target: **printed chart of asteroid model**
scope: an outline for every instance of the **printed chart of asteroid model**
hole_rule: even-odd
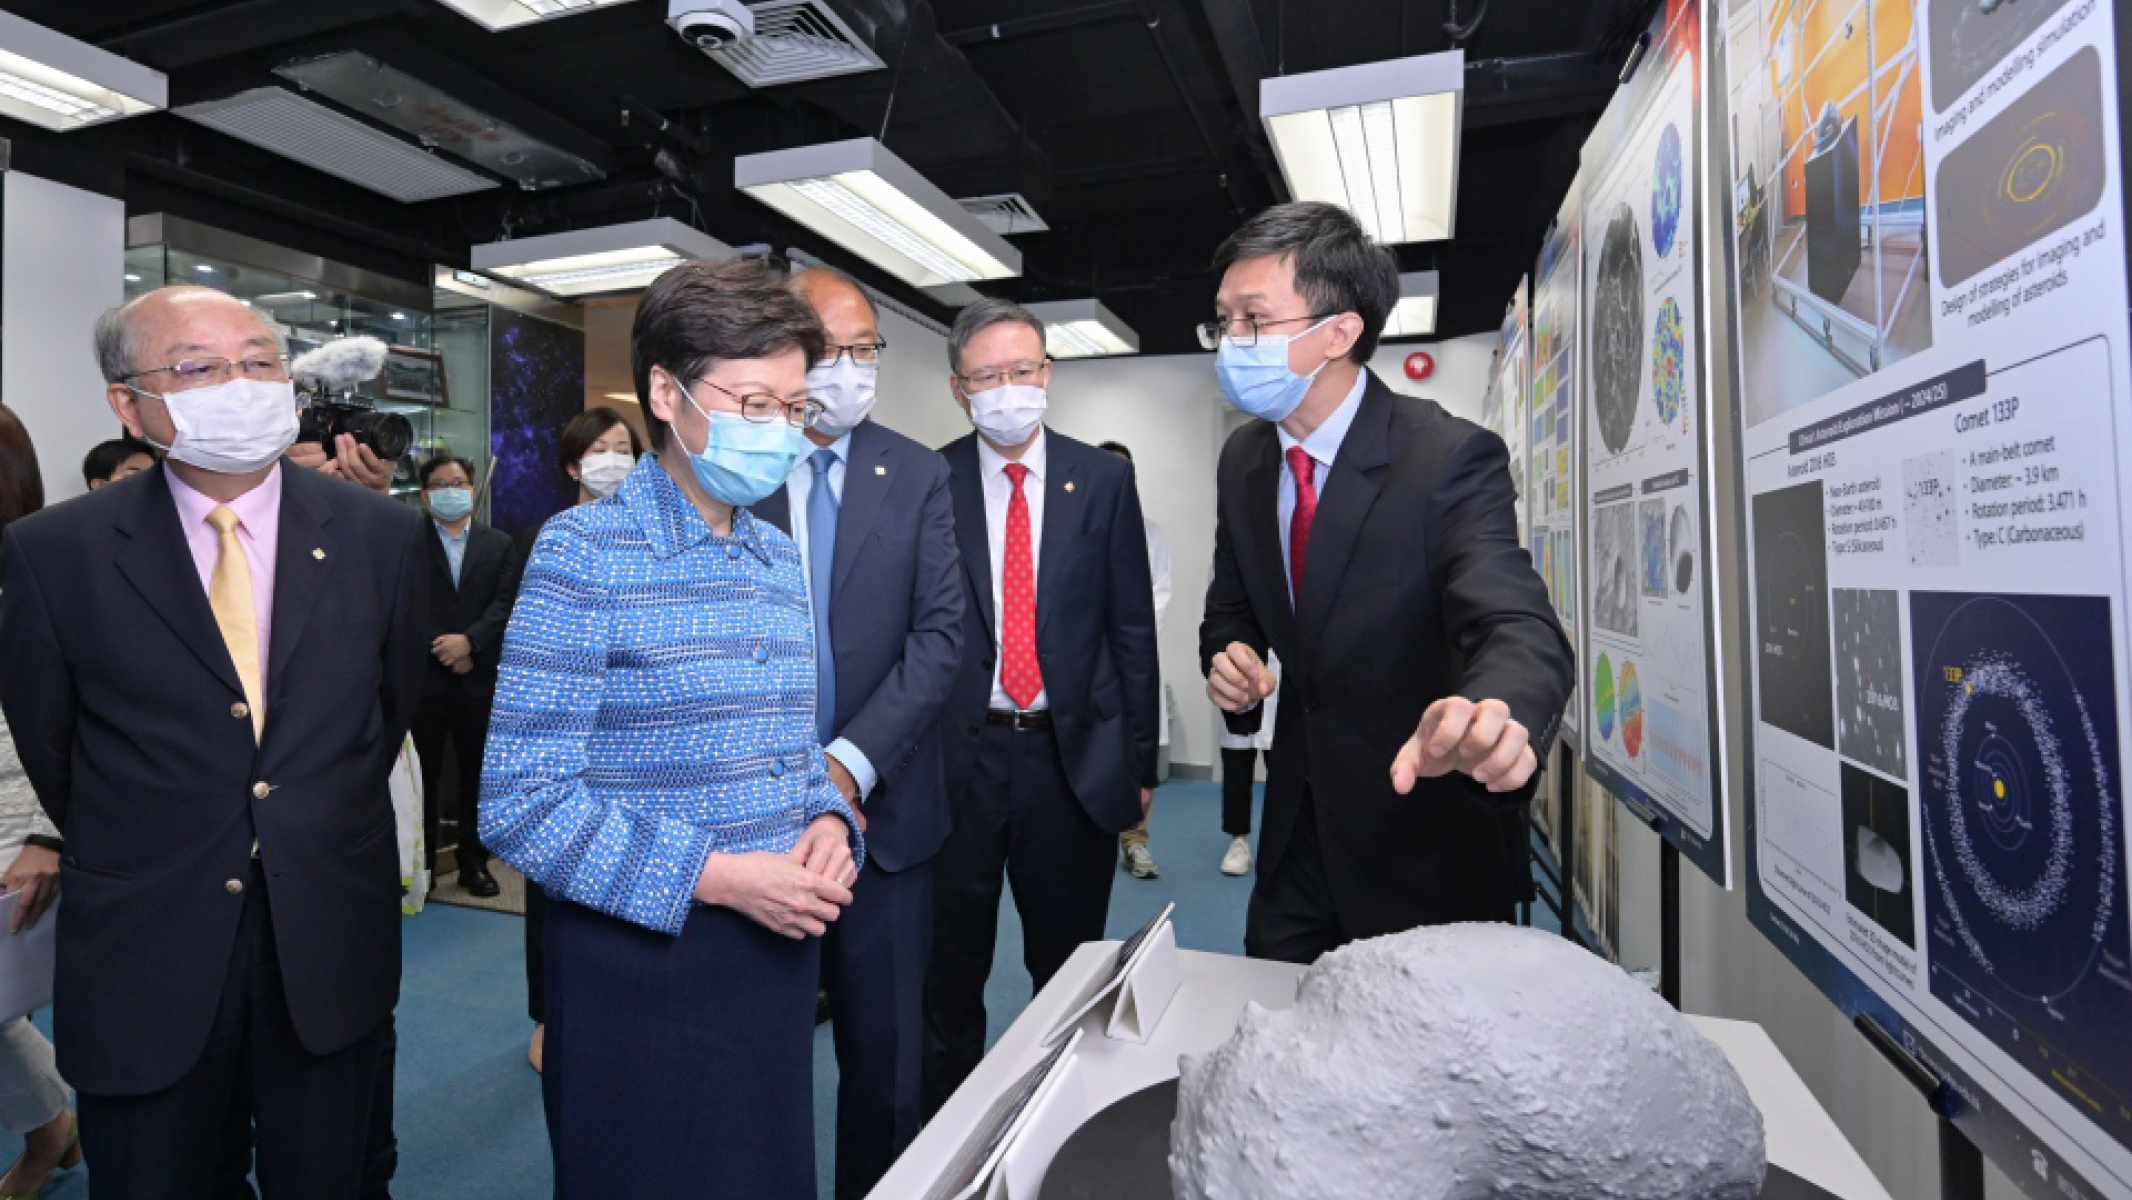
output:
[[[1772,305],[1770,273],[1751,252],[1730,259],[1737,338],[1795,367],[1782,404],[1758,404],[1752,379],[1736,391],[1748,620],[1747,884],[1750,918],[1848,1013],[1871,1013],[1976,1102],[1961,1129],[2035,1196],[2132,1196],[2132,928],[2123,749],[2132,743],[2127,589],[2132,438],[2118,26],[2132,16],[2105,0],[1919,0],[1875,7],[1868,31],[1896,102],[1917,107],[1922,128],[1892,133],[1844,99],[1867,76],[1851,23],[1780,5],[1734,31],[1727,80],[1715,118],[1729,128],[1783,133],[1745,138],[1734,154],[1741,196],[1761,204],[1740,237],[1806,247],[1806,281],[1831,296],[1869,293],[1874,250],[1917,238],[1917,271],[1890,252],[1878,269],[1887,313],[1926,297],[1921,326],[1887,325],[1905,350],[1822,370],[1841,338]],[[1875,137],[1919,140],[1914,162],[1858,141]],[[1836,331],[1843,307],[1819,310]]]
[[[1585,147],[1579,182],[1583,304],[1581,380],[1583,518],[1590,528],[1584,588],[1589,625],[1584,643],[1585,755],[1591,773],[1714,879],[1729,884],[1729,860],[1712,735],[1722,726],[1716,707],[1713,582],[1705,563],[1711,428],[1703,383],[1696,96],[1699,89],[1695,5],[1672,5],[1650,57],[1616,97]],[[1547,311],[1557,285],[1544,276],[1536,307]],[[1539,340],[1543,380],[1550,337]]]

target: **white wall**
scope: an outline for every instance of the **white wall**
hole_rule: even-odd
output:
[[[0,326],[6,341],[0,352],[0,398],[22,419],[36,445],[48,504],[84,492],[80,464],[90,446],[118,435],[121,426],[109,410],[90,344],[94,319],[123,298],[125,208],[120,200],[9,171],[4,177],[4,235],[0,235]]]
[[[1491,377],[1498,338],[1491,332],[1435,342],[1381,345],[1369,365],[1395,391],[1436,401],[1454,415],[1478,422],[1480,418],[1481,404]],[[1426,351],[1435,359],[1435,370],[1429,379],[1418,381],[1408,380],[1404,368],[1405,359],[1416,351]]]
[[[1178,718],[1172,729],[1172,762],[1202,766],[1214,763],[1215,713],[1197,682],[1196,637],[1213,540],[1214,472],[1224,409],[1213,384],[1211,355],[1061,361],[1054,370],[1047,423],[1060,433],[1092,444],[1115,439],[1132,448],[1145,514],[1161,526],[1171,545],[1174,594],[1159,636],[1163,674],[1178,702]],[[882,335],[888,340],[874,419],[928,446],[940,447],[969,433],[970,425],[950,392],[945,338],[891,312],[882,312]]]

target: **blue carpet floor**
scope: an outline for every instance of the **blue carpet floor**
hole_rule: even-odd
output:
[[[393,1189],[400,1200],[537,1200],[550,1194],[550,1172],[537,1077],[527,1065],[521,917],[438,905],[406,923],[404,986],[398,1010],[399,1048],[396,1121],[401,1166]],[[1157,791],[1150,844],[1163,873],[1156,881],[1138,881],[1120,873],[1114,887],[1109,924],[1111,937],[1123,937],[1173,900],[1178,941],[1183,948],[1241,954],[1245,906],[1252,877],[1230,878],[1216,870],[1229,839],[1221,832],[1218,784],[1174,781]],[[1010,896],[1003,905],[995,967],[988,991],[989,1040],[996,1040],[1031,998],[1030,982],[1021,965],[1021,934]],[[831,1182],[836,1067],[827,1026],[816,1034],[817,1170],[825,1197]],[[81,1200],[88,1195],[86,1171],[56,1176],[46,1200]],[[0,1134],[0,1164],[14,1160],[21,1140]]]

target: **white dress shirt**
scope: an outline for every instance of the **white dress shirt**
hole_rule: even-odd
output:
[[[1367,369],[1358,372],[1355,384],[1339,406],[1306,438],[1299,442],[1283,427],[1276,425],[1281,453],[1281,462],[1278,489],[1278,523],[1285,578],[1294,579],[1290,533],[1297,495],[1296,479],[1288,463],[1288,449],[1300,445],[1314,462],[1313,482],[1320,508],[1324,502],[1332,465],[1359,409],[1359,405],[1370,378]],[[1292,606],[1298,598],[1291,595]]]
[[[808,453],[797,460],[786,484],[789,516],[793,540],[798,544],[803,575],[806,579],[811,610],[813,587],[809,549],[808,505],[815,479],[815,470],[812,459],[816,449],[811,441]],[[860,798],[868,797],[878,781],[878,772],[863,751],[846,739],[838,737],[825,747],[825,753],[837,759],[853,777]],[[835,457],[828,472],[828,483],[839,502],[839,527],[842,523],[841,503],[844,493],[850,447],[850,436],[848,432],[827,446]],[[832,648],[818,646],[817,653],[829,654]]]
[[[1015,488],[1005,469],[1010,462],[979,435],[977,442],[985,501],[993,604],[995,645],[997,649],[990,705],[991,709],[1012,712],[1019,707],[1004,689],[1001,673],[1005,659],[1003,640],[1005,553],[1009,507]],[[1047,463],[1047,431],[1041,428],[1018,462],[1029,469],[1022,486],[1030,523],[1032,587],[1040,577],[1044,512],[1044,487]],[[1048,710],[1048,689],[1040,691],[1027,710]],[[1042,597],[1036,596],[1040,619]]]

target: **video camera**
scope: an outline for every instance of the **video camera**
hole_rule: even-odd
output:
[[[289,366],[300,398],[298,442],[318,442],[330,452],[338,435],[349,434],[387,463],[405,456],[414,442],[414,428],[405,416],[376,410],[374,399],[356,392],[357,386],[379,376],[388,355],[387,344],[371,336],[341,338],[298,356]]]

